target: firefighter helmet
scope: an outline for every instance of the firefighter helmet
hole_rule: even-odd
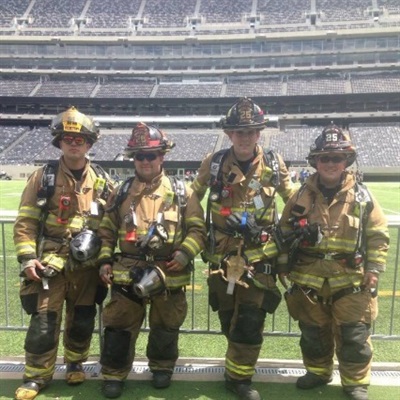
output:
[[[353,164],[356,158],[356,151],[349,137],[344,133],[342,129],[332,123],[329,126],[325,127],[320,135],[316,139],[314,144],[310,148],[310,152],[307,159],[312,167],[316,168],[316,160],[319,155],[326,153],[337,153],[346,155],[346,168]]]
[[[99,127],[98,123],[94,122],[93,119],[78,111],[75,107],[71,107],[66,111],[59,114],[53,118],[50,127],[51,133],[54,137],[52,143],[55,147],[60,148],[60,143],[61,135],[67,133],[72,135],[77,134],[85,136],[88,142],[92,144],[98,140],[99,136]]]
[[[159,152],[165,153],[172,149],[175,145],[173,142],[168,140],[164,132],[154,126],[149,125],[139,122],[136,126],[132,131],[132,134],[125,149],[126,156],[131,157],[138,152],[161,151]]]
[[[222,128],[226,131],[240,130],[245,128],[264,129],[268,120],[265,118],[263,110],[256,104],[254,103],[252,99],[247,97],[243,97],[236,102],[228,111],[225,117],[221,119],[220,123]]]
[[[101,240],[92,230],[85,229],[77,235],[71,240],[70,245],[70,249],[72,256],[76,261],[83,262],[88,260],[94,257],[99,253],[101,246]]]

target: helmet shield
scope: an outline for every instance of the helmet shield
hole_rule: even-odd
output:
[[[310,148],[310,152],[307,159],[312,167],[316,168],[316,160],[319,155],[329,153],[345,154],[347,158],[347,163],[346,167],[348,167],[354,163],[356,156],[356,152],[349,137],[338,126],[331,124],[323,129],[322,133],[317,137],[314,144]]]
[[[130,276],[133,282],[133,291],[139,298],[143,298],[155,295],[161,293],[166,289],[165,282],[165,275],[161,269],[155,265],[150,265],[145,268],[135,267],[131,268],[130,272]]]
[[[88,142],[92,144],[98,140],[99,136],[99,126],[91,118],[80,112],[73,106],[66,111],[59,114],[53,118],[50,127],[51,133],[54,137],[52,143],[55,147],[60,148],[60,143],[61,135],[65,133],[85,136]]]
[[[251,98],[243,97],[229,109],[225,117],[221,119],[220,123],[222,127],[225,131],[239,130],[248,128],[259,129],[264,129],[266,125],[267,121],[265,118],[263,110],[259,106],[253,102]]]
[[[132,157],[135,153],[140,152],[161,151],[162,153],[166,153],[176,145],[167,139],[165,133],[161,130],[153,126],[144,124],[140,122],[136,126],[132,131],[132,134],[125,149],[125,153],[127,157]]]
[[[80,262],[84,262],[94,257],[99,253],[101,246],[101,240],[93,231],[89,230],[84,230],[73,238],[70,243],[70,249],[72,256],[75,260]]]

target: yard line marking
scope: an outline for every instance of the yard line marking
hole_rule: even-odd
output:
[[[382,207],[382,208],[384,211],[389,213],[392,214],[400,215],[400,211],[396,211],[388,209]]]

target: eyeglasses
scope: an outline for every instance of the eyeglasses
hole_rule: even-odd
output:
[[[339,156],[321,156],[317,159],[322,163],[329,163],[327,162],[339,163],[343,162],[347,159],[346,158]]]
[[[135,160],[142,161],[146,160],[145,159],[150,162],[155,160],[157,158],[158,154],[156,153],[139,153],[135,155]]]
[[[86,139],[82,136],[71,136],[67,135],[69,136],[62,136],[62,141],[67,144],[70,145],[74,142],[76,145],[81,146],[86,143]]]

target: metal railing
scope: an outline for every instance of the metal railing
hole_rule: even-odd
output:
[[[28,331],[29,318],[22,309],[19,298],[19,288],[20,280],[18,276],[20,268],[15,255],[12,234],[14,218],[0,219],[0,295],[4,299],[0,304],[0,331]],[[373,338],[389,340],[400,340],[400,319],[395,317],[400,314],[399,266],[400,248],[400,218],[396,216],[388,216],[391,235],[391,243],[389,252],[387,272],[381,276],[379,291],[379,316],[373,327]],[[206,282],[207,267],[197,259],[191,286],[187,288],[187,296],[189,309],[188,316],[181,330],[182,333],[214,334],[221,334],[219,322],[216,313],[212,312],[208,304],[207,286]],[[299,336],[299,331],[296,323],[288,315],[284,301],[282,301],[275,314],[267,317],[264,336]],[[101,333],[101,306],[95,332]],[[142,330],[148,330],[145,323]]]

